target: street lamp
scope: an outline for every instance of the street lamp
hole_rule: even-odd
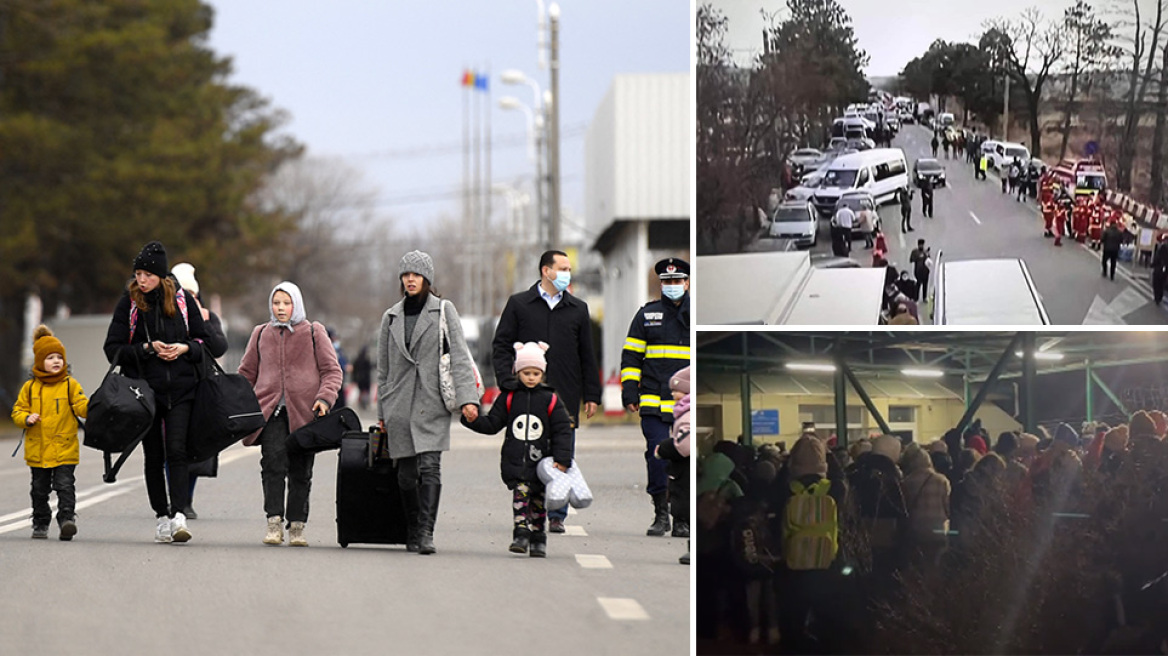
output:
[[[498,104],[500,108],[510,110],[521,110],[524,114],[527,120],[528,149],[529,159],[535,160],[534,139],[536,121],[532,109],[514,97],[508,96],[499,99]]]
[[[500,81],[508,85],[526,84],[532,88],[534,96],[535,111],[542,112],[542,100],[543,96],[540,85],[534,80],[530,78],[520,71],[515,69],[509,69],[500,73]]]
[[[559,65],[558,46],[560,9],[558,3],[552,3],[548,9],[550,33],[549,49],[550,55],[550,88],[552,100],[548,113],[548,142],[549,196],[548,200],[549,210],[549,233],[548,238],[549,248],[561,248],[560,239],[560,176],[559,109],[561,102],[559,95]]]
[[[546,13],[543,0],[536,0],[538,11],[538,17],[537,21],[538,27],[538,40],[537,51],[539,58],[539,67],[542,70],[547,68],[546,52]]]
[[[534,185],[536,202],[536,226],[540,235],[544,234],[544,202],[543,145],[544,123],[542,112],[533,114],[532,109],[515,98],[510,96],[499,99],[499,105],[501,109],[522,110],[528,118],[529,154],[533,152],[530,147],[533,139],[536,145],[534,149],[535,177]]]

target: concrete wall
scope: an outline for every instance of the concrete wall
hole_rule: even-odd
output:
[[[965,409],[963,400],[959,398],[935,398],[931,399],[886,397],[873,399],[874,406],[888,421],[888,406],[911,406],[916,408],[916,421],[909,425],[893,424],[893,430],[912,428],[915,442],[928,443],[938,439],[960,419]],[[811,418],[799,416],[799,405],[835,405],[832,395],[808,395],[804,396],[752,394],[751,403],[752,410],[775,409],[779,411],[779,435],[754,435],[754,443],[786,441],[789,447],[800,433],[802,422]],[[698,394],[697,403],[699,408],[709,405],[721,405],[721,425],[716,427],[719,439],[734,440],[742,433],[742,411],[741,396],[737,394]],[[983,404],[977,415],[994,439],[1002,431],[1020,429],[1020,424],[993,404]],[[864,423],[857,425],[849,424],[849,428],[861,427],[867,432],[878,433],[880,429],[873,418],[864,412]],[[849,407],[863,407],[858,398],[849,393]]]

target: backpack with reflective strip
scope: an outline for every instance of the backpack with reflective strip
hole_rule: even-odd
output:
[[[783,556],[791,570],[827,570],[838,552],[838,516],[836,502],[830,495],[831,480],[823,479],[808,487],[797,481],[791,483],[792,495],[788,502],[784,513],[783,536]]]

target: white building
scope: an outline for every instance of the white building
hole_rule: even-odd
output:
[[[628,74],[616,76],[588,128],[585,146],[585,220],[588,233],[599,236],[592,247],[603,255],[604,285],[602,363],[602,375],[606,379],[619,369],[620,352],[633,315],[646,302],[660,297],[660,286],[652,267],[662,257],[677,256],[689,261],[690,217],[693,180],[691,79],[688,73],[670,74]]]

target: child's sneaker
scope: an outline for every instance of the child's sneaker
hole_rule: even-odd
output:
[[[305,522],[294,521],[290,523],[289,538],[289,542],[290,546],[303,547],[308,547],[308,542],[304,535]]]
[[[281,545],[284,539],[283,526],[283,518],[279,516],[272,516],[267,518],[267,532],[265,537],[263,543],[271,545]]]
[[[169,543],[173,541],[171,522],[170,518],[166,516],[157,517],[157,526],[155,540],[158,543]]]
[[[62,541],[71,541],[73,537],[77,532],[77,526],[75,520],[69,519],[71,520],[66,520],[60,524],[60,528],[59,539]]]
[[[172,534],[173,542],[184,543],[190,540],[192,536],[186,524],[186,519],[184,514],[179,511],[171,521]]]
[[[531,530],[526,527],[518,526],[513,529],[513,541],[509,548],[510,553],[524,554],[528,552],[531,534]]]
[[[34,539],[47,539],[49,531],[48,525],[39,526],[35,525],[34,524],[31,537]]]
[[[546,558],[546,553],[547,533],[542,532],[532,532],[530,539],[530,547],[529,556],[533,558]]]

